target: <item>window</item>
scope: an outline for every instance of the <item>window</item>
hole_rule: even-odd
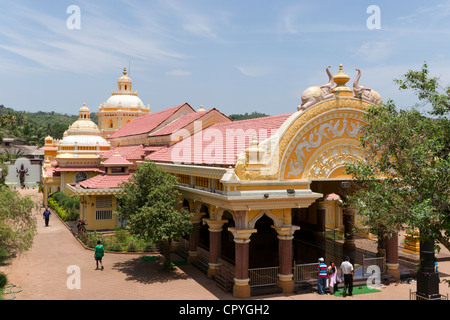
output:
[[[96,199],[96,208],[112,208],[112,196],[97,196]]]
[[[85,172],[77,172],[75,175],[75,179],[74,177],[75,183],[79,183],[83,181],[88,179],[89,177],[89,175]]]
[[[112,210],[96,210],[96,220],[112,220]]]

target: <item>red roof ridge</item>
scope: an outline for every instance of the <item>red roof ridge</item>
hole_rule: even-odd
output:
[[[148,133],[157,127],[166,120],[177,111],[186,105],[191,108],[194,113],[195,111],[186,101],[185,103],[166,109],[146,115],[139,117],[135,118],[126,124],[111,135],[107,138],[111,139],[138,134]],[[155,123],[148,120],[154,118],[156,119]],[[144,126],[140,126],[140,124],[144,124]]]

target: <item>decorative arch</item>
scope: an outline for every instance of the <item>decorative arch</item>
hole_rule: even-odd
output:
[[[310,172],[305,170],[306,166],[313,159],[313,155],[326,144],[330,143],[355,146],[359,145],[359,133],[362,126],[366,124],[364,120],[364,115],[369,107],[374,105],[370,103],[353,97],[327,99],[318,103],[307,110],[299,111],[292,115],[272,138],[269,144],[277,146],[268,150],[260,148],[259,153],[263,155],[262,158],[271,159],[264,170],[254,169],[246,163],[245,157],[239,157],[235,167],[235,172],[240,179],[245,181],[266,180],[280,180],[305,179]],[[330,173],[342,175],[342,171],[335,171],[339,168],[335,167]],[[259,142],[260,146],[267,146],[269,141]],[[338,167],[343,168],[342,164]]]
[[[349,178],[349,176],[344,172],[347,164],[357,161],[365,161],[364,152],[359,146],[359,142],[353,139],[341,139],[326,143],[315,151],[305,164],[305,168],[301,177],[303,179],[340,179]]]
[[[274,226],[279,227],[280,227],[284,224],[283,223],[282,219],[279,218],[269,210],[265,209],[267,210],[262,210],[248,223],[249,225],[249,229],[254,229],[257,222],[263,215],[269,216],[268,217],[273,220],[274,224]]]

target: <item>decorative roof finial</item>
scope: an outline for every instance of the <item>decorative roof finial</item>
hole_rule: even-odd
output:
[[[123,73],[123,75],[127,75],[127,71],[125,66],[124,68]]]
[[[339,72],[335,75],[334,76],[334,83],[335,81],[337,87],[333,88],[333,94],[334,92],[336,96],[353,96],[352,89],[347,87],[346,84],[350,79],[348,75],[343,72],[343,66],[341,63],[339,66]]]

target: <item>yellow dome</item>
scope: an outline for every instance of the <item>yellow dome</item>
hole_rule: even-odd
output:
[[[81,108],[80,107],[79,114],[79,119],[69,126],[68,130],[64,133],[64,137],[72,135],[100,135],[100,131],[97,126],[90,118],[90,110],[87,108],[85,102]]]

